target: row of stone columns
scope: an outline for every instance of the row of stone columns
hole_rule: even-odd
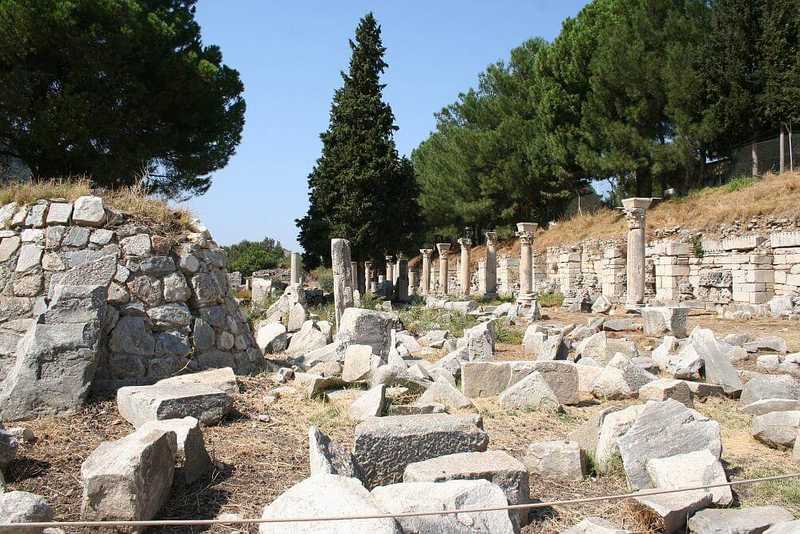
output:
[[[645,296],[645,280],[646,210],[653,200],[649,198],[629,198],[623,200],[623,212],[628,223],[626,268],[627,278],[627,288],[626,305],[631,308],[642,306]],[[392,263],[392,256],[386,256],[386,267],[385,276],[378,276],[378,285],[387,282],[399,300],[407,300],[410,286],[415,293],[417,286],[423,296],[432,294],[431,279],[432,248],[419,249],[422,257],[421,281],[417,282],[415,274],[409,275],[407,258],[401,253],[397,253],[397,264]],[[537,223],[522,222],[517,224],[517,236],[520,242],[519,281],[519,303],[529,306],[536,297],[533,277],[533,241]],[[349,298],[352,302],[352,291],[359,286],[359,276],[356,262],[350,262],[349,242],[335,239],[331,241],[334,270],[334,293],[345,291],[337,288],[337,280],[346,276],[350,290]],[[497,237],[495,232],[486,232],[486,262],[483,271],[485,279],[481,285],[488,296],[495,296],[497,287],[496,254]],[[461,247],[458,279],[464,296],[470,293],[471,272],[469,267],[471,240],[465,237],[458,240]],[[451,247],[450,243],[437,243],[440,294],[448,295],[448,255]],[[364,263],[364,289],[375,292],[377,288],[373,278],[373,261]],[[293,253],[291,259],[291,283],[299,283],[301,275],[299,254]],[[346,252],[342,249],[341,242],[347,243]],[[342,293],[342,301],[347,302],[347,296]],[[337,320],[341,314],[337,304]]]

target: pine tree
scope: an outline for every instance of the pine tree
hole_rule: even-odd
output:
[[[383,58],[386,50],[381,41],[381,29],[370,12],[358,24],[354,40],[349,41],[352,55],[347,73],[342,72],[343,84],[334,94],[328,130],[321,134],[322,154],[309,176],[309,209],[307,215],[296,221],[300,231],[299,240],[305,251],[304,261],[307,267],[330,262],[329,238],[339,237],[350,240],[353,259],[364,260],[381,257],[386,250],[401,250],[407,247],[419,220],[414,176],[410,165],[398,156],[393,136],[397,129],[391,107],[383,101],[380,77],[388,66]]]

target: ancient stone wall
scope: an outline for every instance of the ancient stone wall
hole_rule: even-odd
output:
[[[101,197],[85,196],[71,202],[60,200],[42,200],[26,207],[13,203],[0,207],[0,378],[14,362],[17,342],[45,310],[58,286],[90,285],[106,287],[108,304],[98,350],[94,387],[102,389],[115,388],[123,385],[151,383],[181,371],[230,366],[240,373],[256,371],[262,366],[263,358],[231,291],[223,253],[198,221],[181,231],[143,222],[105,206]]]

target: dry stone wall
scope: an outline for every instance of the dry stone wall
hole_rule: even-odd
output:
[[[45,199],[24,207],[15,203],[0,207],[0,381],[6,376],[15,362],[18,342],[42,316],[59,286],[100,286],[106,290],[107,302],[97,353],[93,384],[96,389],[114,389],[123,385],[149,384],[179,372],[231,366],[238,374],[259,371],[264,361],[231,290],[223,253],[199,221],[194,221],[189,228],[177,231],[174,226],[148,224],[104,205],[103,198],[96,196],[84,196],[72,202]]]

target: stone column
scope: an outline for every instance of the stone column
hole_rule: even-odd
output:
[[[459,284],[461,285],[462,294],[466,296],[470,294],[470,264],[469,266],[471,240],[467,237],[458,239],[460,246]]]
[[[486,256],[484,272],[484,296],[493,297],[497,295],[497,263],[496,252],[497,236],[495,231],[490,231],[485,233],[486,239]]]
[[[400,255],[402,255],[402,253],[395,253],[395,261],[393,269],[393,283],[396,287],[397,286],[399,275],[399,270],[398,266]]]
[[[372,272],[373,262],[369,261],[365,261],[364,266],[365,292],[373,292],[372,279]]]
[[[409,293],[408,261],[403,253],[397,253],[396,258],[397,258],[396,269],[397,280],[396,285],[396,297],[398,301],[404,302],[408,301]]]
[[[408,274],[408,278],[409,296],[413,296],[419,294],[419,283],[417,279],[418,277],[418,271],[409,269]]]
[[[383,287],[383,296],[387,298],[391,298],[393,294],[394,284],[394,265],[392,261],[394,257],[387,255],[385,258],[386,265],[385,269],[386,269],[385,277]]]
[[[636,308],[644,304],[645,292],[645,260],[646,230],[645,213],[651,202],[651,198],[629,198],[622,200],[624,214],[629,226],[627,237],[627,254],[626,269],[627,281],[626,308]]]
[[[424,297],[430,293],[431,285],[431,257],[434,249],[419,249],[422,256],[421,290],[421,293]]]
[[[296,252],[292,252],[290,256],[290,284],[300,284],[302,281],[302,266],[301,257],[300,253]]]
[[[351,286],[354,290],[358,289],[359,284],[358,281],[358,262],[354,261],[351,261],[351,273],[352,279]]]
[[[439,253],[439,275],[440,293],[444,295],[448,294],[448,254],[450,247],[450,243],[437,243],[436,247]]]
[[[528,305],[534,299],[532,279],[533,279],[533,258],[532,254],[533,244],[533,239],[537,224],[535,223],[522,222],[517,224],[517,235],[520,240],[521,247],[520,251],[519,272],[519,292],[518,301],[523,304]]]
[[[353,281],[351,256],[349,240],[336,238],[331,240],[331,251],[333,278],[333,288],[335,308],[335,320],[338,331],[341,317],[345,309],[354,306],[352,281]]]

